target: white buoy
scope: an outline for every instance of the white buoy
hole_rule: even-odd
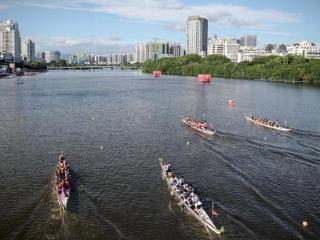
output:
[[[187,141],[187,145],[191,144],[189,143],[191,142]]]
[[[103,146],[100,147],[102,151],[103,147]]]
[[[305,219],[302,223],[302,225],[304,228],[308,227],[308,223]]]

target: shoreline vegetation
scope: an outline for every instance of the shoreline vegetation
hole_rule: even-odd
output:
[[[162,74],[172,75],[195,76],[199,74],[210,74],[215,77],[239,79],[262,80],[284,82],[300,82],[310,84],[320,84],[320,60],[309,59],[299,56],[294,56],[288,55],[283,57],[279,56],[260,57],[255,59],[251,62],[245,61],[237,64],[232,62],[226,57],[218,55],[211,55],[203,58],[196,54],[192,54],[176,58],[162,58],[154,61],[152,60],[147,60],[143,65],[141,70],[145,73],[150,73],[157,70],[162,72]]]
[[[44,62],[37,62],[35,61],[31,63],[22,63],[24,62],[15,63],[15,68],[26,69],[26,70],[35,71],[46,71],[47,69],[47,64]],[[9,67],[10,62],[7,62],[3,60],[0,60],[0,65]]]

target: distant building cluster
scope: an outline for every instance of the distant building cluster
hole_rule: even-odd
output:
[[[270,56],[272,52],[256,48],[257,37],[254,35],[249,35],[241,37],[241,39],[232,38],[218,39],[217,34],[213,34],[213,35],[208,41],[208,51],[207,55],[220,55],[224,56],[228,58],[233,62],[238,63],[244,61],[251,61],[257,57],[266,56]]]
[[[165,57],[179,57],[183,55],[183,51],[180,43],[178,43],[162,41],[155,39],[154,41],[145,43],[137,44],[135,48],[135,62],[139,62],[142,63],[146,61],[147,60],[156,60]]]
[[[286,49],[288,54],[299,56],[302,56],[306,58],[315,59],[320,59],[320,47],[318,46],[314,43],[311,43],[304,41],[300,43],[294,43],[287,46]]]
[[[269,50],[259,49],[257,47],[257,35],[246,35],[239,38],[241,39],[231,38],[218,39],[217,34],[213,34],[208,40],[208,21],[206,18],[198,16],[188,16],[186,23],[186,38],[187,54],[198,54],[203,57],[209,55],[222,55],[228,58],[233,62],[238,63],[244,61],[251,61],[258,57],[276,55],[284,56],[290,54],[312,59],[320,59],[320,47],[313,43],[303,42],[299,43],[295,43],[285,46],[286,50],[280,49],[279,46]]]
[[[70,64],[74,64],[87,65],[91,64],[100,65],[121,65],[130,63],[134,63],[134,53],[116,53],[114,54],[97,55],[91,54],[75,54],[69,57],[67,62]]]
[[[28,38],[23,41],[21,41],[20,33],[17,22],[11,20],[7,20],[0,23],[0,59],[3,59],[8,62],[19,62],[23,61],[29,63],[35,61],[35,42]]]
[[[228,38],[218,39],[217,34],[214,34],[208,39],[208,20],[200,16],[189,16],[186,21],[186,49],[179,43],[156,39],[149,42],[136,44],[134,53],[117,53],[100,55],[94,54],[73,54],[65,59],[68,64],[89,64],[116,65],[137,63],[142,63],[148,60],[155,60],[166,57],[179,57],[188,54],[197,54],[203,57],[214,54],[225,56],[235,63],[239,63],[243,61],[253,61],[256,57],[276,55],[282,56],[289,55],[302,56],[309,59],[320,59],[320,47],[314,43],[304,41],[299,43],[294,43],[286,45],[282,44],[278,46],[270,44],[264,49],[257,49],[257,35],[245,35],[238,38]],[[40,61],[48,63],[53,61],[58,62],[61,60],[61,53],[56,50],[50,50],[39,53],[35,56],[35,43],[32,39],[28,38],[21,41],[20,32],[18,27],[18,23],[12,20],[7,20],[0,23],[0,60],[4,60],[8,62],[21,62],[30,63],[34,61]]]

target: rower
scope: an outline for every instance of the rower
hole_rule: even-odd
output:
[[[196,205],[197,208],[200,208],[202,204],[203,203],[199,200],[198,200],[195,205]]]
[[[64,160],[64,152],[62,150],[59,157],[59,160]]]
[[[207,123],[208,122],[204,121],[203,126],[204,129],[207,129]]]
[[[69,189],[70,185],[69,180],[68,182],[68,178],[65,178],[63,186],[65,189]]]

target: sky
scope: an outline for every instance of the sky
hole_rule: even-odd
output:
[[[306,41],[320,43],[320,33],[319,29],[320,17],[319,11],[320,7],[320,0],[271,0],[265,1],[243,0],[200,0],[196,1],[186,0],[0,0],[0,21],[11,19],[18,22],[21,38],[32,38],[36,44],[36,52],[47,50],[58,50],[64,53],[88,53],[101,54],[121,52],[134,52],[134,44],[146,42],[156,39],[177,42],[185,45],[186,40],[185,29],[187,16],[199,15],[207,18],[209,23],[208,32],[209,37],[215,33],[221,38],[228,37],[240,37],[246,34],[257,34],[258,47],[262,47],[269,43],[279,44]]]

